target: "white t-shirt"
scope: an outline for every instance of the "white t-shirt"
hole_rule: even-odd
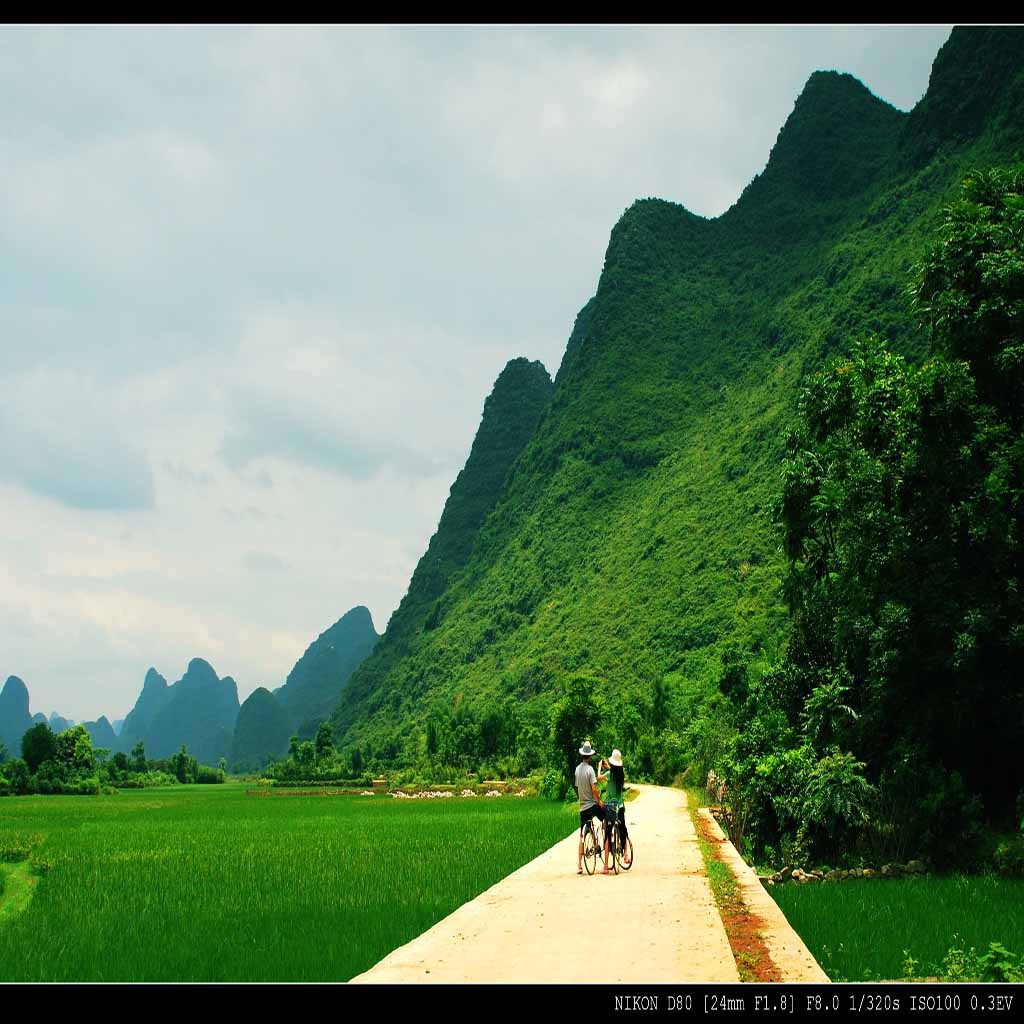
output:
[[[593,796],[593,788],[596,784],[596,774],[592,766],[586,762],[580,762],[575,772],[575,785],[579,796],[580,810],[584,811],[597,803]]]

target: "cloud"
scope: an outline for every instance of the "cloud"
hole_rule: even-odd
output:
[[[0,388],[0,477],[71,507],[82,509],[118,509],[151,508],[154,503],[154,476],[144,453],[129,440],[131,424],[120,421],[110,405],[110,395],[93,380],[74,373],[37,371],[7,380]]]
[[[470,448],[486,396],[507,359],[523,355],[556,369],[576,314],[595,290],[612,225],[637,196],[661,196],[708,216],[725,210],[763,164],[808,75],[821,67],[851,71],[880,96],[906,110],[922,95],[932,59],[949,30],[941,27],[330,27],[41,27],[0,32],[0,90],[18,98],[0,113],[0,305],[0,478],[5,520],[0,536],[0,648],[40,705],[82,719],[125,713],[150,663],[173,679],[201,655],[248,689],[279,684],[313,637],[355,604],[367,604],[381,626],[399,602]],[[259,563],[268,566],[274,586],[252,586]]]
[[[354,327],[342,316],[328,308],[292,303],[256,311],[246,319],[238,352],[224,383],[226,430],[218,455],[235,471],[250,471],[259,460],[274,459],[362,481],[376,477],[386,468],[411,478],[458,470],[464,460],[486,395],[505,362],[503,355],[459,336],[384,319],[371,327]]]
[[[369,478],[396,455],[355,432],[339,417],[317,410],[290,408],[269,395],[250,394],[237,397],[235,406],[236,426],[226,434],[221,451],[226,463],[234,469],[245,469],[256,459],[272,456],[302,464],[314,466],[359,479]]]
[[[171,476],[178,481],[184,482],[196,487],[206,487],[212,482],[213,478],[211,474],[205,471],[195,472],[180,461],[174,461],[165,458],[162,463],[162,468]]]
[[[270,553],[255,551],[248,551],[243,558],[243,565],[248,571],[263,572],[284,572],[288,567],[281,559]]]

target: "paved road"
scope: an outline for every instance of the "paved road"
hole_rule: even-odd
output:
[[[635,864],[629,872],[617,875],[576,875],[577,832],[575,832],[351,981],[356,982],[604,982],[653,983],[739,981],[736,965],[705,872],[703,861],[682,790],[634,785],[641,795],[627,805],[627,822],[636,846]]]

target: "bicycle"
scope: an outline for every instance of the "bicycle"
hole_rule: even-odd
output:
[[[583,861],[588,875],[593,875],[595,871],[599,852],[603,851],[603,845],[599,840],[594,825],[594,818],[590,818],[582,828],[583,836]]]
[[[605,839],[609,842],[609,859],[616,874],[621,870],[628,871],[633,865],[634,854],[632,839],[628,835],[624,847],[621,841],[621,830],[618,811],[621,805],[613,803],[607,805],[615,808],[616,812],[612,823],[605,819],[604,826]]]

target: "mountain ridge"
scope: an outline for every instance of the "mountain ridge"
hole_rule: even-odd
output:
[[[906,355],[920,358],[928,344],[903,295],[937,212],[977,154],[1011,156],[1017,131],[1000,127],[1001,99],[987,105],[995,118],[961,143],[952,131],[938,158],[908,169],[916,122],[846,75],[817,72],[807,83],[782,129],[764,170],[724,215],[708,221],[667,200],[637,200],[613,227],[596,292],[576,317],[547,407],[510,467],[503,488],[477,531],[468,561],[447,583],[435,617],[396,642],[388,635],[354,677],[331,718],[340,744],[386,764],[412,764],[423,755],[428,717],[515,700],[521,769],[541,764],[551,705],[583,686],[606,704],[617,744],[650,765],[667,728],[654,725],[657,687],[667,692],[669,731],[679,745],[697,704],[709,695],[731,647],[759,657],[777,643],[787,614],[780,590],[781,556],[770,519],[784,443],[805,375],[863,331],[881,332]],[[936,59],[923,110],[943,108],[948,69],[983,38],[955,30]],[[1014,96],[1023,78],[1019,60],[1003,89]],[[1016,42],[999,44],[1000,52],[1017,53]]]

